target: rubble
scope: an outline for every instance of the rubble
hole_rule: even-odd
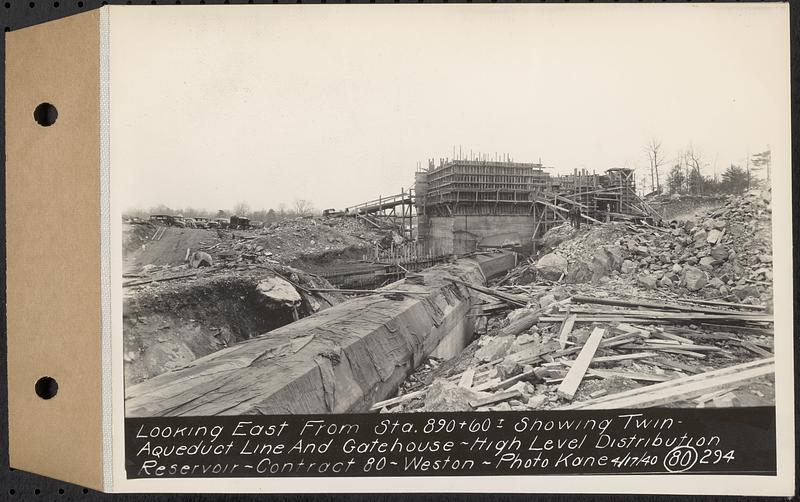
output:
[[[752,191],[741,196],[730,196],[698,211],[693,220],[675,221],[660,227],[627,221],[590,225],[577,230],[565,223],[548,231],[540,243],[544,256],[524,262],[491,287],[480,288],[480,293],[493,301],[476,310],[482,331],[455,363],[443,364],[429,371],[427,378],[491,395],[482,399],[461,398],[460,406],[479,404],[483,410],[520,410],[623,406],[754,406],[774,403],[772,352],[773,341],[771,245],[769,192]],[[421,407],[408,400],[391,411],[419,411]],[[412,391],[424,397],[429,388],[422,381]],[[445,411],[427,400],[424,411]],[[694,384],[693,377],[708,379],[710,383]],[[724,383],[724,392],[711,392]]]

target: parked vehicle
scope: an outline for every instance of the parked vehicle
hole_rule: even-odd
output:
[[[250,219],[245,217],[241,217],[234,215],[230,217],[229,225],[231,229],[239,229],[241,230],[250,228]]]

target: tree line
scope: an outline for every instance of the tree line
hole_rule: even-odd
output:
[[[153,214],[179,215],[188,218],[204,217],[209,218],[229,218],[233,216],[245,217],[268,224],[286,219],[317,214],[312,202],[304,199],[296,199],[291,206],[281,202],[276,210],[274,208],[254,210],[246,203],[240,202],[229,209],[208,210],[189,207],[183,208],[173,208],[164,204],[160,204],[149,209],[136,209],[127,211],[125,215],[146,219]]]
[[[701,195],[716,194],[738,194],[760,186],[765,174],[768,185],[771,177],[771,151],[768,147],[765,151],[756,153],[746,158],[744,166],[731,163],[719,176],[716,172],[712,175],[706,174],[708,165],[701,153],[691,145],[677,154],[673,160],[667,162],[660,141],[654,139],[649,142],[645,149],[649,161],[651,193],[660,193]]]

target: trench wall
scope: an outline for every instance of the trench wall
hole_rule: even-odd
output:
[[[197,360],[187,366],[126,389],[126,416],[237,415],[365,412],[375,402],[390,397],[409,373],[446,341],[440,350],[455,350],[467,324],[466,316],[472,301],[471,290],[447,280],[453,278],[476,284],[483,284],[487,278],[503,273],[514,266],[514,254],[496,253],[491,255],[481,255],[432,268],[422,273],[424,284],[393,283],[392,289],[416,292],[411,295],[372,295],[351,300],[260,336]]]

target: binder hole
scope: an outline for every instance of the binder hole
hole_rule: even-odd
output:
[[[39,495],[41,492],[41,490],[37,488],[34,490],[34,494],[37,495]]]
[[[79,8],[82,8],[84,5],[85,4],[81,1],[79,1],[78,4],[77,4]]]
[[[89,492],[90,491],[86,488],[83,488],[82,491],[83,494],[88,494]]]
[[[58,390],[58,385],[55,379],[46,376],[37,380],[35,387],[35,391],[38,396],[43,399],[47,400],[53,398],[57,394]]]
[[[15,496],[16,491],[12,488],[11,490],[10,488],[8,493],[13,496],[14,494]]]
[[[56,107],[49,103],[41,103],[34,109],[34,118],[38,124],[44,127],[50,126],[56,122],[58,115]]]
[[[61,495],[62,495],[66,492],[65,491],[63,488],[59,488],[58,490],[58,494]]]

